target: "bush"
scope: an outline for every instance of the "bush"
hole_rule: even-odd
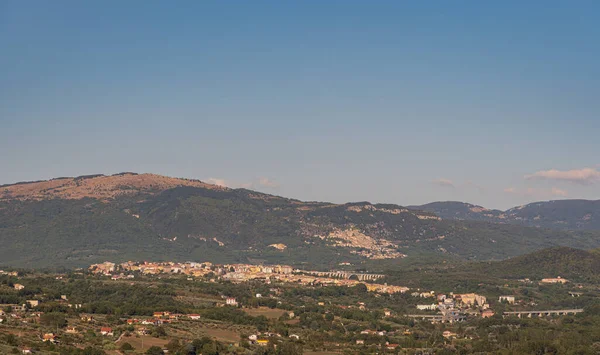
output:
[[[134,348],[130,343],[126,342],[122,344],[120,348],[121,351],[133,351],[134,349]]]
[[[161,347],[156,346],[152,346],[147,350],[145,354],[148,355],[164,355],[164,353]]]

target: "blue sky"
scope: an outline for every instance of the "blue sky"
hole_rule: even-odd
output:
[[[599,1],[406,2],[394,1],[265,1],[249,2],[207,1],[102,1],[2,1],[0,9],[0,183],[97,173],[132,171],[202,179],[307,200],[391,202],[406,205],[441,200],[460,200],[495,208],[505,208],[531,201],[564,198],[600,199],[600,99],[600,29],[598,25]]]

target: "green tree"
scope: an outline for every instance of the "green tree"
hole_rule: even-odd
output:
[[[156,337],[166,336],[167,334],[164,328],[165,327],[160,326],[153,328],[152,334],[155,338]]]
[[[166,346],[166,347],[171,355],[181,350],[182,349],[182,345],[180,343],[178,339],[172,339]]]
[[[217,346],[218,345],[214,343],[216,342],[211,342],[202,346],[201,351],[202,354],[205,355],[218,355],[219,353]]]
[[[106,355],[106,353],[102,350],[89,346],[83,350],[81,354],[84,355]]]
[[[126,342],[122,344],[120,348],[121,351],[133,351],[134,349],[134,348],[130,343]]]
[[[10,334],[6,334],[5,337],[4,342],[9,345],[13,346],[17,346],[18,344],[18,342],[16,337],[14,334],[8,333]]]
[[[66,326],[67,322],[64,314],[60,313],[52,312],[50,313],[44,313],[40,318],[40,323],[43,325],[54,328],[61,328]]]
[[[145,354],[148,355],[164,355],[164,353],[161,347],[157,346],[152,346],[147,350]]]
[[[303,353],[302,345],[300,344],[289,342],[284,342],[277,350],[277,354],[280,355],[302,355]]]

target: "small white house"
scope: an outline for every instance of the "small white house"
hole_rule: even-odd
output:
[[[499,302],[506,302],[510,304],[514,304],[515,302],[515,297],[513,296],[499,296]]]

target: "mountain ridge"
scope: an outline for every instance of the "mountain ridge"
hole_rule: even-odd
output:
[[[534,202],[524,205],[514,207],[504,211],[489,209],[468,203],[453,201],[444,201],[434,202],[422,205],[408,206],[408,208],[427,211],[435,214],[445,219],[460,220],[473,220],[493,223],[512,224],[534,227],[567,230],[600,230],[600,200],[570,199],[556,200]]]
[[[125,172],[111,175],[97,174],[74,177],[62,177],[46,180],[19,182],[12,184],[0,185],[0,200],[7,200],[18,199],[23,200],[34,199],[38,200],[52,198],[79,199],[86,197],[103,199],[114,197],[119,194],[134,192],[136,187],[138,191],[146,191],[159,190],[181,186],[191,186],[216,189],[227,189],[222,186],[206,183],[199,180],[176,178],[147,173],[141,174],[129,172]]]
[[[552,247],[489,264],[483,267],[482,272],[504,278],[520,279],[527,278],[540,280],[539,279],[551,277],[561,277],[572,281],[597,283],[600,279],[598,272],[600,269],[600,251],[596,249],[594,250],[583,250],[566,247]]]
[[[427,253],[452,256],[472,260],[502,259],[544,248],[562,245],[586,249],[600,247],[600,233],[580,231],[553,231],[479,221],[463,221],[445,220],[430,212],[411,209],[394,204],[305,202],[246,189],[234,189],[208,184],[198,180],[172,178],[151,174],[124,173],[107,176],[98,174],[74,178],[61,178],[56,184],[47,184],[50,180],[0,187],[0,259],[3,263],[24,266],[70,265],[81,266],[106,260],[187,260],[233,262],[252,260],[327,268],[334,268],[340,262],[359,264],[367,260],[390,260]]]

